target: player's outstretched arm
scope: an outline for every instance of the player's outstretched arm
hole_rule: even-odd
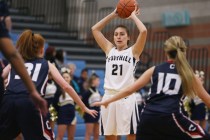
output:
[[[200,79],[196,76],[195,77],[195,81],[193,83],[194,90],[195,90],[198,97],[203,100],[203,101],[210,109],[210,96],[204,88],[202,83]]]
[[[143,87],[147,84],[148,84],[151,78],[155,67],[151,67],[151,68],[144,72],[141,77],[138,77],[140,78],[136,81],[135,82],[135,83],[128,87],[124,89],[115,95],[113,97],[106,100],[104,100],[100,102],[96,102],[92,105],[97,106],[98,106],[102,105],[106,107],[112,102],[116,101],[122,98],[129,96],[131,94],[132,94]]]

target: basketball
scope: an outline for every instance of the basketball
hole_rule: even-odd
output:
[[[135,0],[120,0],[117,5],[117,12],[119,17],[122,18],[128,18],[135,9],[135,2],[136,4]]]

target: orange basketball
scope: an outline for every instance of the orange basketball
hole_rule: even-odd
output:
[[[117,5],[117,12],[119,17],[121,18],[125,18],[129,17],[134,10],[135,10],[135,0],[120,0]]]

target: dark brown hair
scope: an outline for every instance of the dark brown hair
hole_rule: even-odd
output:
[[[117,25],[114,29],[113,35],[114,33],[117,28],[121,28],[125,29],[126,32],[129,38],[130,34],[130,32],[128,28],[124,25]],[[127,44],[129,44],[129,40],[128,39]]]

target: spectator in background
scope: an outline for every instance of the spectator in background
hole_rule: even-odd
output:
[[[88,74],[88,70],[89,69],[86,68],[82,69],[80,76],[78,80],[78,84],[80,89],[80,94],[82,97],[84,92],[85,93],[87,89],[86,86],[87,88],[86,84],[87,86]]]
[[[50,120],[50,125],[52,129],[54,129],[54,125],[57,118],[57,114],[56,114],[59,108],[57,104],[58,102],[57,98],[55,98],[55,93],[57,96],[57,92],[60,92],[60,87],[55,83],[51,77],[50,75],[49,78],[47,82],[46,91],[44,98],[45,98],[48,104],[48,107],[49,111],[47,115],[47,119]],[[56,64],[55,59],[56,51],[54,47],[52,46],[50,46],[46,49],[45,54],[45,59],[49,61],[50,62],[55,65]]]
[[[76,65],[72,63],[71,62],[68,66],[71,72],[70,71],[71,77],[74,79],[72,80],[78,81],[78,77],[75,75]]]
[[[57,103],[59,102],[55,99],[55,94],[58,92],[60,92],[60,90],[59,86],[55,83],[50,75],[49,75],[46,87],[46,90],[44,98],[45,98],[48,104],[48,109],[49,111],[47,115],[47,119],[49,120],[51,128],[53,129],[51,130],[54,130],[54,126],[56,119],[57,121],[57,115],[58,107]]]
[[[77,82],[79,86],[80,92],[81,93],[78,93],[81,99],[82,99],[83,94],[85,94],[85,93],[88,89],[88,81],[87,83],[88,77],[88,70],[89,69],[85,68],[83,69],[82,70],[80,76]],[[84,113],[78,105],[76,105],[76,109],[80,115],[82,118],[84,114]]]
[[[77,82],[78,81],[78,77],[74,75],[76,74],[74,74],[76,69],[76,68],[75,64],[72,63],[68,65],[68,67],[70,70],[71,80],[72,78],[71,83],[72,86],[79,95],[80,96],[81,96],[80,93],[80,88]]]
[[[207,108],[203,101],[197,96],[196,96],[191,100],[190,105],[191,109],[190,110],[191,115],[191,119],[196,123],[200,125],[203,129],[206,129],[206,125],[207,121],[206,116],[207,118]],[[201,71],[196,70],[195,73],[197,77],[201,80],[202,84],[204,84],[204,73],[205,72]]]
[[[97,107],[92,105],[94,102],[101,101],[101,97],[102,98],[99,92],[98,88],[100,84],[100,81],[99,76],[94,73],[93,73],[88,80],[88,90],[83,94],[83,98],[82,98],[84,103],[87,107],[91,108],[99,112],[100,112],[100,107]],[[91,139],[91,135],[93,134],[93,138],[94,140],[98,140],[99,138],[99,122],[100,114],[96,117],[95,118],[86,113],[84,113],[84,120],[86,125],[85,140],[89,140]]]
[[[65,67],[64,62],[64,55],[65,57],[64,53],[65,53],[63,50],[59,49],[60,50],[56,50],[55,60],[55,64],[58,69],[61,70],[62,67]]]
[[[8,6],[6,1],[4,0],[0,0],[0,14],[1,20],[3,20],[5,24],[6,28],[10,33],[12,29],[12,23],[11,16],[10,15]]]
[[[61,93],[59,97],[59,106],[60,106],[58,114],[58,122],[57,120],[58,126],[58,131],[57,140],[62,140],[66,131],[67,131],[68,139],[69,140],[74,140],[74,137],[76,129],[76,119],[75,108],[75,104],[73,98],[67,93],[63,91],[61,91]],[[68,68],[64,67],[62,67],[61,70],[61,74],[65,80],[66,82],[70,84],[71,80],[70,71]]]
[[[51,46],[50,46],[46,49],[45,54],[45,59],[49,61],[53,64],[55,64],[55,60],[56,52],[55,48]]]
[[[135,79],[138,79],[149,67],[149,65],[151,61],[149,54],[145,53],[142,53],[141,57],[142,55],[146,56],[147,59],[145,59],[149,61],[143,61],[141,60],[140,56],[139,59],[142,61],[139,61],[136,63],[135,72],[134,70],[134,75]],[[144,103],[147,97],[148,97],[149,92],[150,82],[148,85],[135,92],[138,108],[138,110],[139,114],[140,114],[144,105]]]

